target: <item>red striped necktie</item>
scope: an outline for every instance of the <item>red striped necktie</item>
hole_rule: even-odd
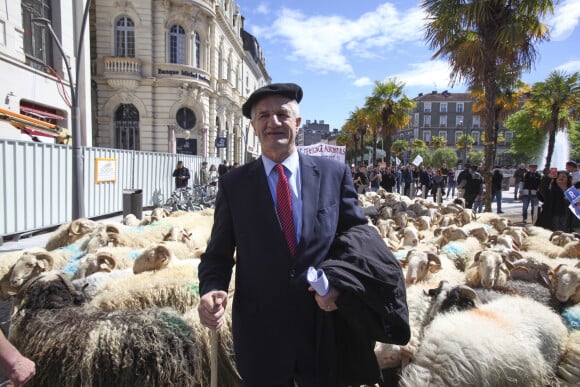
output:
[[[295,229],[292,211],[292,204],[289,184],[284,171],[284,166],[280,164],[276,164],[275,169],[278,174],[278,180],[276,192],[277,196],[277,212],[291,255],[295,254],[297,245]]]

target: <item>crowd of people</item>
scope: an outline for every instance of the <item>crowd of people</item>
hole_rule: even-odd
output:
[[[351,165],[351,172],[354,185],[358,193],[375,192],[381,187],[388,192],[395,192],[412,198],[417,197],[427,198],[432,196],[433,200],[439,202],[445,199],[461,197],[465,200],[465,205],[476,213],[484,212],[486,189],[484,174],[485,167],[467,164],[462,171],[450,168],[444,163],[439,168],[409,165],[392,167],[376,164],[368,168],[363,163],[356,168],[354,164]],[[570,160],[561,171],[553,167],[546,176],[539,172],[537,164],[520,164],[513,173],[514,195],[513,201],[522,203],[522,223],[538,225],[552,230],[573,231],[579,227],[578,220],[569,208],[569,203],[564,193],[571,185],[580,188],[580,171],[576,162]],[[504,169],[500,166],[494,166],[490,185],[492,206],[494,203],[497,214],[503,214]]]

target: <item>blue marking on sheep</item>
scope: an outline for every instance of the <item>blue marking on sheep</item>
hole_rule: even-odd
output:
[[[569,331],[576,330],[580,330],[580,316],[576,314],[574,310],[570,308],[562,312],[562,316],[563,320]]]
[[[66,265],[61,271],[64,273],[69,275],[72,276],[76,273],[79,267],[80,266],[78,261],[76,261]]]
[[[130,254],[130,257],[134,262],[140,254],[140,252],[138,251],[132,251]]]
[[[405,251],[395,251],[397,252],[393,252],[393,253],[397,260],[400,260],[405,258],[407,254],[407,252]]]
[[[77,246],[73,244],[74,245],[70,245],[62,247],[56,250],[66,251],[70,252],[72,255],[69,259],[69,261],[74,261],[80,259],[85,253],[84,251],[80,250]]]
[[[443,247],[442,251],[446,253],[457,254],[455,255],[460,254],[462,253],[462,249],[458,246],[452,242]]]

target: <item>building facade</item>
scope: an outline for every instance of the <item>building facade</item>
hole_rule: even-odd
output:
[[[162,0],[156,1],[130,0],[96,0],[92,10],[93,26],[91,59],[93,63],[92,88],[94,105],[93,141],[96,146],[164,152],[172,152],[219,157],[230,162],[244,162],[248,153],[260,153],[248,120],[242,116],[241,106],[253,90],[271,82],[265,67],[265,61],[256,39],[243,29],[244,20],[237,5],[230,0]]]
[[[12,115],[22,121],[17,130],[8,120],[0,120],[0,138],[46,142],[67,142],[71,139],[59,137],[56,131],[42,131],[39,124],[43,123],[65,129],[70,129],[72,121],[71,108],[74,101],[80,109],[80,126],[86,130],[80,132],[81,139],[73,139],[77,144],[90,145],[89,131],[91,106],[90,97],[85,91],[90,90],[90,64],[88,55],[76,55],[79,47],[88,54],[89,41],[88,34],[81,33],[85,1],[20,0],[22,1],[5,1],[0,8],[0,87],[2,118]],[[73,89],[78,89],[78,94],[73,101]]]
[[[454,93],[433,91],[428,94],[419,94],[414,100],[417,106],[411,113],[411,121],[407,128],[401,129],[393,139],[409,141],[410,144],[416,139],[424,140],[429,145],[433,136],[443,137],[447,142],[447,146],[455,150],[460,163],[463,163],[463,152],[457,149],[456,144],[459,138],[465,134],[470,135],[474,140],[472,151],[484,151],[483,135],[485,130],[482,126],[482,121],[479,114],[473,112],[473,100],[469,93]],[[500,159],[501,154],[508,150],[514,133],[505,129],[500,122],[500,134],[498,138],[504,140],[497,143],[497,153]],[[408,162],[409,154],[404,161]]]

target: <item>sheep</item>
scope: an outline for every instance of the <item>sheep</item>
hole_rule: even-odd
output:
[[[559,246],[563,247],[564,246],[568,243],[574,241],[580,240],[580,234],[578,233],[567,233],[560,231],[554,231],[550,236],[549,240],[556,245]]]
[[[410,250],[407,254],[406,258],[399,260],[399,262],[402,266],[407,268],[405,277],[406,279],[406,285],[410,285],[423,280],[430,272],[432,273],[441,270],[441,260],[434,254],[414,250]]]
[[[454,262],[456,267],[461,271],[465,271],[466,267],[468,261],[471,261],[476,252],[482,250],[482,247],[477,238],[469,236],[466,240],[451,241],[441,248],[441,252],[447,254],[448,257]]]
[[[49,251],[72,244],[83,236],[95,230],[98,225],[98,223],[89,219],[84,218],[74,219],[71,223],[61,225],[56,231],[52,233],[45,246],[45,249]]]
[[[554,270],[551,280],[552,288],[552,292],[557,299],[561,302],[566,302],[571,301],[573,304],[580,303],[580,266],[574,267],[564,264],[560,264]]]
[[[73,279],[78,279],[99,271],[110,271],[114,269],[121,269],[132,268],[135,260],[143,250],[121,246],[119,247],[108,247],[102,248],[94,252],[88,253],[78,260],[70,262],[61,270],[65,273],[71,275]]]
[[[402,228],[399,232],[399,238],[401,238],[402,244],[403,246],[407,246],[416,247],[419,243],[419,235],[418,231],[415,227],[409,226]]]
[[[102,254],[92,254],[83,258],[79,264],[78,268],[74,274],[72,278],[75,279],[83,278],[97,272],[110,272],[115,268],[117,263],[115,259],[112,255],[108,253]]]
[[[10,277],[11,277],[14,265],[22,256],[39,252],[45,252],[45,248],[32,248],[30,249],[13,251],[11,252],[0,254],[0,301],[6,301],[17,292],[17,289],[12,288],[10,284]]]
[[[170,231],[164,236],[163,241],[170,242],[168,241],[180,242],[178,243],[172,244],[172,250],[177,257],[181,259],[190,258],[200,258],[207,246],[208,241],[207,236],[202,233],[198,233],[194,235],[185,228],[181,226],[175,226],[170,229]]]
[[[136,259],[133,266],[133,270],[136,275],[145,271],[157,270],[177,266],[183,266],[187,265],[195,269],[197,267],[199,260],[195,259],[188,259],[180,260],[176,258],[174,253],[171,250],[168,242],[162,242],[152,246],[149,248],[144,250]]]
[[[572,331],[569,335],[566,345],[566,348],[563,356],[558,366],[557,372],[559,377],[563,379],[566,383],[565,385],[571,386],[580,384],[580,331]]]
[[[210,364],[208,345],[200,342],[199,335],[204,330],[199,324],[191,325],[177,312],[168,308],[153,308],[142,310],[126,310],[111,312],[84,309],[76,291],[65,279],[54,276],[41,276],[26,291],[19,294],[17,314],[13,315],[10,339],[23,355],[32,359],[37,365],[36,375],[26,385],[35,386],[59,385],[66,386],[95,385],[109,386],[162,385],[201,386],[208,385]],[[230,386],[242,386],[241,380],[232,363],[231,347],[226,347],[220,339],[218,355],[220,383]],[[219,335],[227,337],[227,331]]]
[[[563,249],[558,255],[559,257],[563,257],[574,258],[580,259],[580,241],[572,241],[564,245]]]
[[[511,264],[507,259],[507,255],[501,253],[496,251],[486,250],[475,253],[472,264],[468,267],[465,273],[466,283],[468,286],[475,287],[481,286],[485,288],[491,288],[495,286],[504,286],[508,279]]]
[[[31,254],[26,254],[20,257],[13,267],[10,279],[10,285],[12,289],[18,290],[30,280],[45,272],[52,270],[54,265],[54,260],[52,256],[49,252],[38,252]]]
[[[551,385],[555,377],[555,370],[566,344],[567,332],[559,316],[547,307],[530,299],[521,297],[503,296],[482,305],[475,301],[473,309],[459,310],[438,314],[424,332],[420,347],[416,353],[413,362],[403,370],[400,382],[400,386],[442,385],[462,385],[511,386],[515,385],[530,386],[538,386]],[[507,330],[510,334],[497,334]]]
[[[72,281],[73,286],[88,300],[94,299],[108,283],[113,281],[118,282],[127,277],[134,276],[132,268],[128,269],[105,271],[101,271],[95,272],[87,276],[74,279]]]

